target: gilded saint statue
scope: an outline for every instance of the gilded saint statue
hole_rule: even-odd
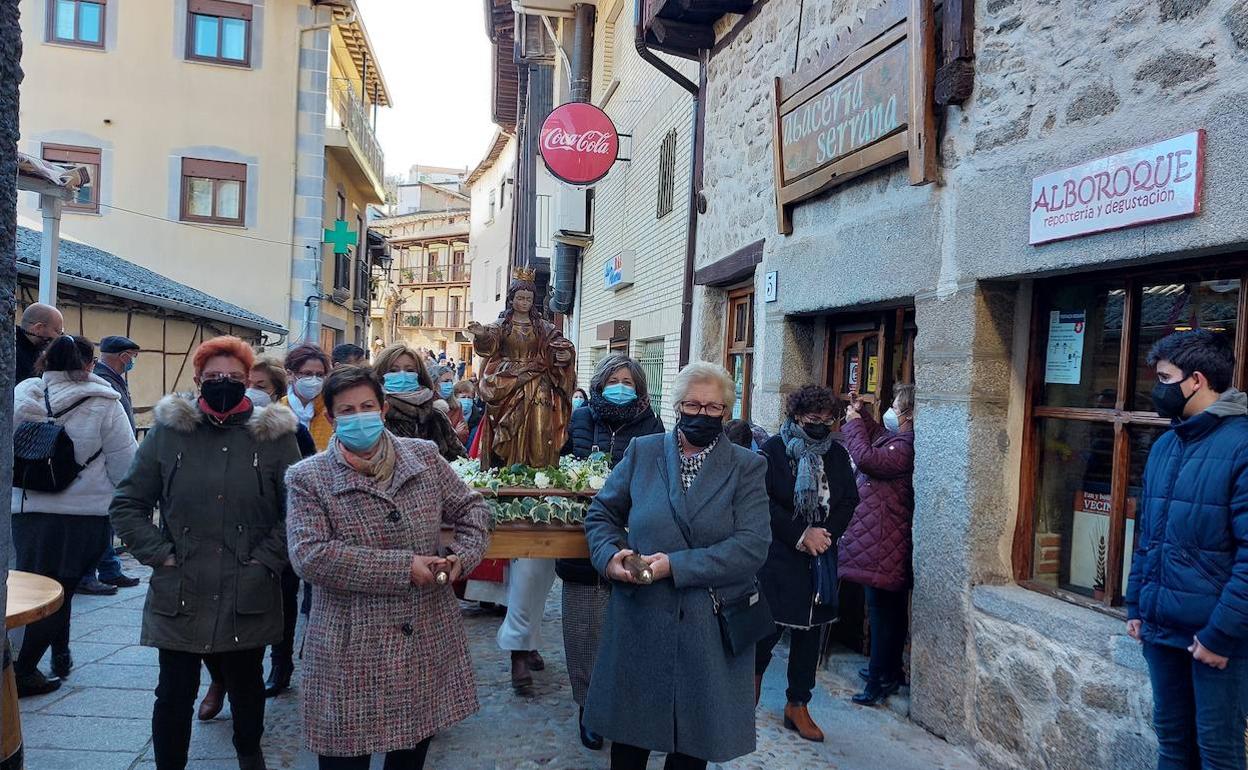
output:
[[[475,353],[485,359],[479,383],[480,394],[486,405],[486,415],[481,425],[480,454],[482,467],[497,467],[520,463],[536,468],[557,465],[565,440],[572,408],[571,395],[576,386],[574,345],[535,307],[536,290],[534,270],[519,267],[508,289],[506,308],[495,323],[484,325],[474,321],[466,329],[474,338]]]

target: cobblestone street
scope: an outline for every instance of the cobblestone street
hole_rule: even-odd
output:
[[[114,597],[75,596],[71,647],[77,665],[65,686],[52,695],[22,700],[27,767],[34,770],[152,770],[150,714],[157,674],[155,649],[138,646],[146,580],[137,588],[123,589]],[[564,669],[559,611],[559,587],[550,596],[544,623],[546,670],[536,674],[531,697],[513,695],[505,658],[494,642],[500,617],[469,608],[465,615],[482,707],[480,714],[436,738],[426,767],[458,770],[607,768],[607,753],[583,750],[576,735],[576,713]],[[837,770],[970,770],[978,765],[967,755],[886,710],[861,709],[848,704],[849,686],[824,671],[811,711],[827,734],[826,744],[809,744],[783,728],[784,651],[781,647],[768,675],[758,717],[759,747],[754,754],[719,767],[728,770],[763,768],[833,768]],[[317,761],[301,747],[297,686],[293,692],[268,702],[264,745],[270,768],[314,770]],[[231,770],[235,768],[228,708],[209,724],[196,722],[191,747],[191,770]],[[128,561],[127,572],[146,577],[146,570]],[[835,669],[853,671],[858,662],[842,661]],[[661,757],[654,758],[650,767],[661,767]]]

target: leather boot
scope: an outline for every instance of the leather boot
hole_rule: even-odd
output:
[[[293,672],[293,662],[274,658],[271,664],[271,670],[265,685],[265,698],[275,697],[289,689]]]
[[[519,690],[529,687],[534,683],[529,665],[530,655],[529,651],[511,651],[511,682],[514,689]]]
[[[240,770],[267,770],[266,763],[262,752],[257,752],[256,754],[248,756],[239,756],[238,759]]]
[[[538,651],[534,650],[529,652],[529,658],[528,665],[531,670],[539,672],[545,670],[546,665],[544,659]]]
[[[212,681],[199,707],[197,716],[200,721],[209,721],[215,718],[221,711],[224,705],[225,687],[223,683]]]
[[[761,694],[761,687],[763,679],[763,675],[756,674],[754,678],[754,694],[755,692],[754,703],[757,708],[759,703]]]
[[[816,742],[823,742],[825,737],[822,731],[810,716],[807,706],[803,704],[788,703],[784,710],[784,724],[786,728],[797,731],[803,739]]]

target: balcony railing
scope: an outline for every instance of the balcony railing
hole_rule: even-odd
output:
[[[467,311],[461,310],[437,310],[433,311],[407,312],[400,317],[401,326],[408,328],[456,329],[462,329],[467,326],[469,319]]]
[[[335,78],[330,81],[328,98],[329,104],[326,113],[326,124],[328,128],[343,130],[356,141],[368,164],[372,173],[379,182],[384,180],[384,155],[371,125],[367,107],[355,93],[349,80]]]
[[[404,268],[400,268],[398,272],[398,282],[403,285],[458,283],[466,284],[470,282],[471,273],[469,264],[455,263],[448,265],[423,265]]]

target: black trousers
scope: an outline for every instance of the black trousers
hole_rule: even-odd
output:
[[[415,749],[392,751],[385,755],[383,770],[423,770],[426,757],[432,738],[426,738]],[[333,757],[321,755],[318,759],[319,770],[368,770],[371,760],[371,755],[352,757]]]
[[[889,591],[866,586],[865,593],[870,625],[870,654],[869,673],[871,678],[880,682],[900,682],[903,674],[903,656],[909,628],[909,592],[905,590],[899,591]]]
[[[69,651],[70,622],[72,609],[72,599],[79,580],[57,579],[63,590],[63,603],[53,614],[26,626],[20,651],[14,663],[14,673],[19,676],[30,674],[37,669],[38,664],[50,647],[54,653],[64,653]]]
[[[788,684],[786,695],[789,703],[806,705],[810,702],[815,682],[823,628],[819,626],[809,629],[788,629],[790,636],[790,648],[787,674]],[[786,629],[778,625],[775,633],[759,642],[756,647],[755,673],[760,677],[764,674],[772,658],[772,652]]]
[[[271,647],[271,660],[274,667],[281,665],[289,666],[293,665],[293,654],[298,605],[299,601],[299,589],[300,581],[293,568],[287,565],[281,575],[282,602],[284,627],[283,640]]]
[[[651,750],[614,742],[611,746],[611,770],[646,770]],[[663,770],[705,770],[709,762],[679,753],[667,754]]]
[[[240,757],[254,756],[260,752],[264,725],[265,698],[264,694],[263,661],[264,648],[206,655],[159,649],[159,674],[152,720],[153,748],[157,770],[184,770],[187,763],[195,699],[199,691],[201,662],[208,661],[220,672],[228,694],[232,717],[234,747]]]

